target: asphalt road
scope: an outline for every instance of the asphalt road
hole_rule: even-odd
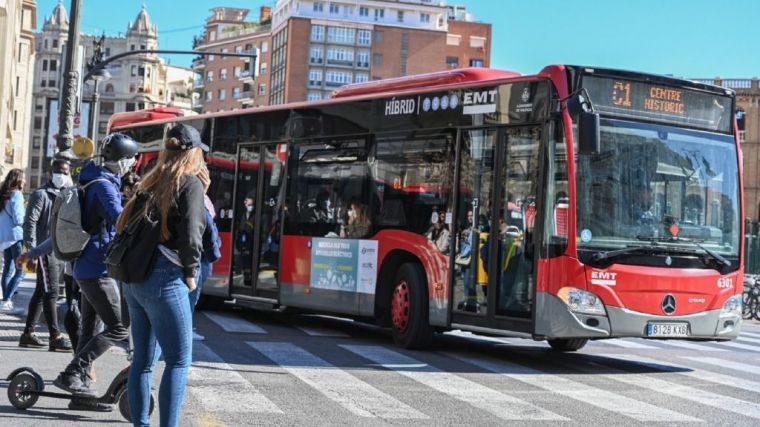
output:
[[[387,331],[349,321],[323,317],[293,316],[231,309],[222,311],[196,313],[195,325],[206,341],[196,341],[183,412],[182,426],[272,426],[497,425],[694,425],[760,426],[760,323],[745,323],[740,340],[726,343],[621,339],[593,342],[574,355],[551,352],[545,343],[517,339],[479,337],[466,333],[450,333],[439,338],[431,350],[423,352],[405,351],[394,347]],[[66,411],[66,401],[42,397],[33,408],[21,412],[9,406],[6,395],[8,381],[0,381],[0,426],[113,425],[127,425],[119,414]],[[23,316],[0,315],[0,374],[4,377],[19,365],[32,366],[48,381],[69,361],[71,355],[18,348],[17,340]],[[97,362],[97,387],[103,390],[118,370],[127,364],[124,350],[115,348]],[[152,424],[159,425],[156,413]]]

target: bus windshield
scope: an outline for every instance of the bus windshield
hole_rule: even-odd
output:
[[[696,251],[695,247],[730,258],[738,257],[740,233],[739,212],[740,195],[737,154],[734,139],[729,135],[692,131],[669,126],[602,119],[601,124],[601,151],[592,155],[578,154],[577,189],[578,250],[615,250],[657,245],[676,251],[683,250]]]

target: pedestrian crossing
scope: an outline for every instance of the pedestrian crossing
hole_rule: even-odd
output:
[[[198,405],[190,408],[199,416],[211,416],[224,422],[226,415],[243,413],[265,415],[269,423],[292,424],[293,407],[301,407],[303,413],[309,413],[309,405],[316,405],[324,412],[334,410],[344,414],[341,424],[358,424],[365,418],[393,424],[418,422],[451,425],[470,421],[460,414],[479,413],[481,424],[499,424],[519,422],[586,422],[584,415],[593,413],[602,424],[626,425],[625,419],[633,423],[715,423],[731,415],[733,425],[756,425],[760,416],[760,371],[749,363],[720,358],[725,352],[709,356],[688,352],[672,357],[645,356],[629,353],[597,353],[564,355],[547,351],[531,356],[526,350],[512,353],[502,347],[492,351],[442,350],[412,352],[385,345],[357,340],[339,340],[329,344],[316,346],[252,336],[240,344],[251,352],[241,366],[231,364],[204,343],[195,342],[193,365],[188,376],[188,393]],[[235,370],[243,369],[257,374],[243,376]],[[276,377],[276,387],[266,381]],[[421,399],[410,399],[410,394],[425,397]],[[759,362],[760,358],[751,356],[750,362]],[[324,419],[313,424],[331,424]],[[283,381],[282,374],[292,379]],[[316,402],[311,395],[321,396]]]

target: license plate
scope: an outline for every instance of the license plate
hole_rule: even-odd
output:
[[[688,336],[688,323],[651,323],[647,325],[647,336],[652,337],[684,337]]]

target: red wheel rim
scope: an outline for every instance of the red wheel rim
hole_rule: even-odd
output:
[[[391,308],[391,315],[394,328],[400,332],[405,332],[408,326],[409,320],[409,309],[410,305],[409,300],[409,287],[406,281],[403,280],[397,284],[392,295]]]

